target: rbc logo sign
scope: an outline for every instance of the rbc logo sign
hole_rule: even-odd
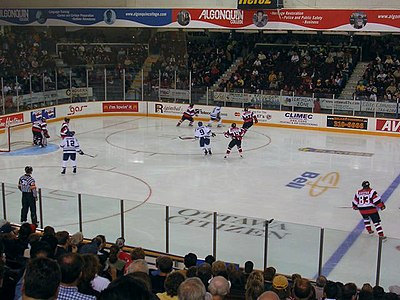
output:
[[[291,182],[286,185],[288,187],[297,189],[301,189],[306,186],[310,186],[309,195],[312,197],[316,197],[322,194],[328,190],[334,188],[336,188],[339,182],[340,177],[338,172],[331,172],[325,175],[320,175],[320,173],[311,172],[307,171],[302,174],[298,177],[294,178]]]

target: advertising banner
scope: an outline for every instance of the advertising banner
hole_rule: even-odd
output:
[[[24,114],[22,113],[16,113],[18,114],[13,114],[1,117],[0,118],[0,129],[4,129],[6,127],[19,124],[22,123],[24,123]]]
[[[43,109],[35,110],[31,112],[31,122],[34,122],[42,118],[45,118],[46,120],[53,119],[56,117],[56,108],[54,107],[50,107],[52,108],[47,108]]]
[[[283,0],[237,0],[238,3],[237,8],[242,9],[273,9],[282,8],[283,5],[280,3],[283,3]]]
[[[343,128],[350,129],[367,130],[368,128],[368,119],[366,118],[347,117],[337,116],[327,116],[327,127]]]
[[[104,113],[111,112],[138,112],[139,108],[138,107],[138,102],[128,102],[122,101],[120,102],[103,102],[102,105],[102,110]]]
[[[374,112],[376,106],[376,112],[389,113],[391,113],[395,114],[397,110],[397,103],[380,102],[362,101],[361,106],[361,111]]]
[[[287,113],[284,113],[279,122],[279,123],[284,124],[294,125],[311,126],[315,127],[319,125],[317,120],[314,119],[315,115],[310,113],[285,112]]]
[[[400,132],[400,120],[381,119],[377,119],[376,122],[376,131],[397,132]]]
[[[318,30],[396,32],[400,27],[400,10],[330,10],[308,9],[261,9],[258,5],[276,6],[277,0],[238,0],[239,3],[255,9],[246,10],[240,9],[214,9],[210,8],[198,9],[145,9],[111,8],[107,9],[93,8],[89,9],[81,8],[60,8],[26,9],[16,8],[0,9],[0,25],[60,26],[103,26],[124,27],[128,26],[143,27],[199,28],[204,29],[251,29],[282,30]]]
[[[185,99],[185,100],[189,99],[189,90],[173,89],[165,89],[161,88],[160,91],[160,96],[161,98],[180,99]]]
[[[239,93],[219,92],[214,92],[214,101],[228,102],[245,103],[246,103],[250,102],[250,98],[249,96],[250,94]]]

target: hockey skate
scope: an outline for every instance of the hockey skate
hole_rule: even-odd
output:
[[[77,168],[75,166],[73,169],[73,173],[76,174],[77,172]]]
[[[211,149],[209,149],[208,152],[209,155],[212,155]]]
[[[65,174],[66,172],[66,168],[63,168],[61,172],[61,174]]]

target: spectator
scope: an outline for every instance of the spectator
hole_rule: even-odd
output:
[[[259,271],[253,271],[249,276],[246,283],[245,288],[245,299],[248,300],[256,300],[264,291],[264,280],[263,273]]]
[[[71,236],[69,240],[70,248],[71,248],[70,252],[75,252],[75,253],[80,251],[80,249],[83,245],[83,240],[84,238],[82,233],[81,232],[77,232]]]
[[[41,241],[47,242],[50,246],[52,250],[52,253],[50,257],[53,258],[57,247],[58,241],[56,237],[55,236],[55,232],[54,228],[50,226],[46,226],[43,231],[43,235],[42,236]]]
[[[185,281],[185,276],[180,272],[175,271],[169,274],[168,275],[165,280],[164,284],[165,292],[163,293],[156,293],[157,297],[161,300],[178,300],[178,290],[181,283]]]
[[[324,298],[324,288],[327,282],[327,278],[325,276],[321,275],[316,279],[315,291],[316,299],[319,300],[323,298]]]
[[[206,263],[208,263],[211,267],[212,265],[216,260],[214,256],[210,255],[208,255],[207,257],[206,255],[205,262]]]
[[[58,293],[61,277],[61,273],[60,268],[56,262],[48,258],[36,258],[29,261],[27,266],[24,277],[23,286],[23,294],[22,299],[57,299]]]
[[[314,288],[312,286],[309,280],[302,278],[300,279],[296,279],[294,282],[292,297],[297,300],[306,300],[310,299],[311,300],[315,298]],[[345,299],[348,300],[350,299]]]
[[[79,253],[82,254],[92,254],[97,255],[99,249],[100,243],[101,245],[101,240],[97,238],[93,238],[90,243],[88,243],[84,245],[79,249]]]
[[[324,294],[323,298],[326,299],[338,299],[338,286],[335,282],[331,281],[327,281],[324,287]]]
[[[275,292],[281,300],[285,300],[290,298],[290,292],[288,279],[285,276],[281,275],[276,275],[273,279],[271,292],[272,291]]]
[[[212,278],[208,286],[208,290],[212,296],[212,300],[221,300],[223,299],[229,294],[230,290],[230,283],[228,280],[221,276],[217,276],[213,278]]]
[[[78,291],[78,282],[82,275],[83,263],[83,259],[79,254],[75,253],[67,253],[58,257],[58,261],[61,271],[61,283],[58,298],[58,300],[68,300],[72,299],[89,300],[95,299],[97,297],[83,294]]]
[[[101,291],[105,289],[109,285],[110,281],[103,277],[97,276],[101,266],[98,257],[94,254],[82,254],[83,263],[82,274],[79,280],[78,285],[78,291],[84,294],[88,295],[92,295],[98,297]]]
[[[54,256],[56,259],[62,255],[68,253],[69,243],[69,233],[66,231],[58,231],[55,236],[57,239],[57,246],[55,252],[55,256]]]
[[[108,258],[106,262],[106,268],[107,268],[110,275],[109,279],[113,280],[117,277],[121,277],[124,273],[125,261],[122,260],[118,258],[118,255],[121,251],[119,247],[113,244],[110,248],[110,253]]]
[[[190,268],[190,267],[198,265],[197,264],[197,255],[193,253],[189,253],[185,255],[184,260],[184,264],[186,269]]]
[[[263,293],[256,299],[259,300],[279,300],[279,298],[277,294],[271,291],[267,291]]]
[[[276,269],[273,267],[267,267],[264,271],[264,286],[266,291],[268,291],[272,289],[272,282],[274,277],[276,273]]]
[[[101,300],[129,300],[133,299],[138,300],[151,300],[151,295],[143,281],[129,276],[123,276],[110,283],[107,289],[102,292],[98,299]]]
[[[252,272],[253,272],[254,267],[254,263],[251,261],[246,261],[244,267],[244,275],[246,282],[248,278],[251,273]]]
[[[227,271],[226,264],[222,261],[215,261],[212,265],[212,275],[215,276],[224,276],[225,278],[229,277],[227,275]]]
[[[156,294],[165,292],[164,286],[164,282],[166,278],[167,275],[172,272],[173,268],[173,262],[171,258],[167,256],[159,256],[156,261],[156,266],[159,270],[158,274],[152,275],[154,274],[150,274],[150,276],[152,284],[152,292]]]
[[[183,283],[181,283],[178,289],[178,299],[181,300],[208,300],[210,299],[206,299],[206,290],[204,285],[199,278],[188,278],[190,279],[186,279]]]
[[[200,278],[200,279],[204,285],[204,286],[208,286],[208,283],[209,281],[212,277],[213,276],[212,271],[212,267],[207,263],[203,263],[197,267],[197,277]]]
[[[124,274],[128,274],[136,272],[142,272],[148,274],[149,274],[149,270],[147,262],[143,259],[136,259],[130,264],[126,270],[126,273]]]

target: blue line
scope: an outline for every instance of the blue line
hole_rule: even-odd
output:
[[[349,234],[336,250],[326,262],[323,267],[321,273],[322,275],[327,276],[329,275],[344,256],[347,252],[364,230],[364,224],[362,219],[356,226]],[[400,184],[400,173],[385,191],[381,196],[381,200],[385,203],[393,193]]]

